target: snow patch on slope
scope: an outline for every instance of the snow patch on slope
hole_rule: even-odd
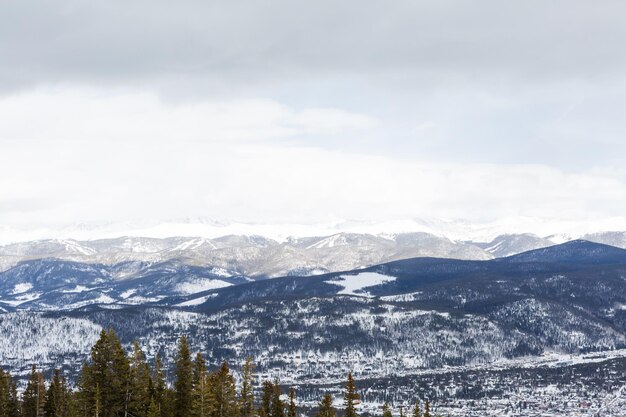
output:
[[[31,283],[20,283],[15,285],[12,294],[18,294],[23,293],[29,291],[34,287]]]
[[[76,285],[74,288],[68,289],[61,291],[63,293],[80,293],[91,290],[87,287],[82,285]]]
[[[370,297],[374,297],[364,289],[394,281],[397,278],[377,273],[369,272],[364,272],[356,275],[343,275],[330,281],[324,281],[326,282],[335,285],[341,286],[343,289],[336,294],[347,295],[352,295]]]
[[[222,280],[210,279],[196,279],[179,283],[174,290],[181,294],[192,294],[213,289],[221,288],[233,285]]]

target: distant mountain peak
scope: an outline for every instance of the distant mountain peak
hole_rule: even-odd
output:
[[[578,239],[560,244],[529,251],[502,259],[511,262],[537,262],[595,264],[626,263],[626,250],[605,244]]]

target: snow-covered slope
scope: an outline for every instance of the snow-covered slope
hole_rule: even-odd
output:
[[[377,236],[366,234],[341,233],[332,236],[301,238],[293,238],[280,242],[260,236],[229,235],[213,239],[198,237],[175,237],[162,239],[135,237],[126,237],[88,241],[60,240],[51,240],[28,242],[0,246],[0,270],[5,270],[25,260],[51,258],[86,263],[112,265],[127,262],[150,262],[155,263],[173,260],[179,260],[190,265],[215,267],[249,276],[266,276],[305,275],[353,269],[393,260],[423,256],[466,259],[490,259],[493,255],[470,243],[454,242],[448,239],[424,233],[401,234],[390,236]]]
[[[542,238],[533,234],[507,234],[498,236],[490,242],[482,243],[477,243],[475,244],[496,257],[505,257],[535,249],[551,246],[562,242],[554,242],[551,240],[546,238]]]

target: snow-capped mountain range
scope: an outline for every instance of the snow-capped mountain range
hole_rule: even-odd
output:
[[[92,264],[115,265],[125,263],[136,266],[138,261],[150,264],[172,261],[191,266],[212,267],[229,277],[238,275],[259,278],[293,275],[312,275],[336,271],[350,270],[395,260],[419,257],[483,260],[507,256],[568,241],[575,238],[563,235],[543,237],[528,233],[500,235],[488,242],[455,240],[426,232],[369,234],[340,232],[332,235],[308,237],[288,237],[281,241],[258,235],[229,235],[215,238],[197,237],[173,237],[161,238],[129,236],[96,240],[50,239],[13,243],[0,246],[0,271],[5,271],[24,261],[50,258]],[[626,232],[599,232],[575,237],[585,240],[626,248]],[[124,276],[124,271],[114,275],[119,278]]]

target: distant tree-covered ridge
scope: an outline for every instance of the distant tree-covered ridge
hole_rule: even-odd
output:
[[[218,369],[208,370],[202,353],[197,353],[193,358],[185,336],[180,337],[176,358],[173,384],[167,384],[161,358],[157,356],[152,367],[147,362],[139,343],[134,343],[130,355],[125,352],[116,333],[111,329],[102,333],[92,348],[88,361],[83,364],[76,387],[72,388],[58,369],[53,370],[49,380],[44,379],[44,373],[33,365],[25,388],[19,396],[16,383],[10,374],[0,369],[0,417],[297,417],[306,415],[299,409],[296,390],[291,386],[285,396],[278,381],[267,380],[258,385],[252,358],[246,358],[243,364],[240,380],[238,384],[227,363],[223,363]],[[344,387],[342,409],[336,410],[334,398],[328,393],[321,398],[317,409],[307,413],[318,417],[335,417],[339,414],[349,417],[359,417],[358,411],[360,399],[354,379],[350,372]],[[411,417],[433,417],[426,400],[423,413],[417,399]],[[387,417],[393,415],[386,404],[381,414]]]

